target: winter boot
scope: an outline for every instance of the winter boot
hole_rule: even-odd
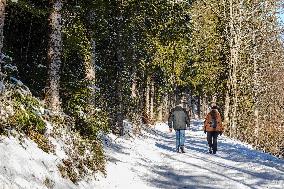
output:
[[[209,153],[212,154],[212,149],[213,148],[209,147]]]
[[[217,147],[213,147],[213,154],[216,154],[217,150]]]
[[[184,146],[181,146],[180,149],[181,149],[181,153],[185,153],[184,148]]]
[[[179,148],[179,146],[176,150],[177,153],[180,153]]]

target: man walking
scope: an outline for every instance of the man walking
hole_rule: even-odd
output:
[[[180,103],[175,107],[171,110],[168,121],[169,129],[171,133],[173,127],[176,133],[176,152],[180,152],[185,153],[184,149],[185,137],[185,133],[186,127],[188,127],[190,126],[190,122],[188,114],[185,109],[184,110],[181,100]]]

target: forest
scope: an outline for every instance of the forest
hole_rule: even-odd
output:
[[[0,100],[0,134],[7,135],[14,130],[35,140],[44,151],[53,152],[54,150],[46,134],[48,127],[47,121],[57,125],[49,135],[60,137],[71,144],[69,157],[59,168],[61,173],[75,182],[88,174],[88,170],[104,172],[106,162],[100,139],[101,134],[111,132],[119,136],[125,135],[124,120],[130,121],[133,125],[136,135],[140,134],[143,124],[150,126],[157,121],[167,121],[167,116],[170,110],[175,104],[176,99],[182,97],[186,99],[191,118],[204,118],[210,105],[216,103],[222,116],[226,136],[251,144],[254,148],[280,157],[284,156],[284,68],[283,23],[280,17],[284,2],[280,0],[0,0]],[[88,148],[93,155],[85,155]],[[78,171],[74,171],[69,167],[75,167]]]

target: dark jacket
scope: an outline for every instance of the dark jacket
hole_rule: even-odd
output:
[[[187,125],[189,127],[190,126],[190,122],[189,117],[185,109],[180,106],[177,106],[171,110],[168,121],[169,128],[174,128],[176,130],[185,130]]]

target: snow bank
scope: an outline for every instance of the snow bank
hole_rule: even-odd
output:
[[[67,189],[77,188],[74,184],[67,180],[62,178],[60,173],[58,170],[57,165],[60,160],[57,156],[45,153],[45,152],[38,148],[37,144],[30,140],[25,138],[21,141],[13,137],[8,138],[6,137],[2,137],[0,143],[0,189],[17,189],[21,188],[30,189],[43,189],[47,188],[62,189]]]

